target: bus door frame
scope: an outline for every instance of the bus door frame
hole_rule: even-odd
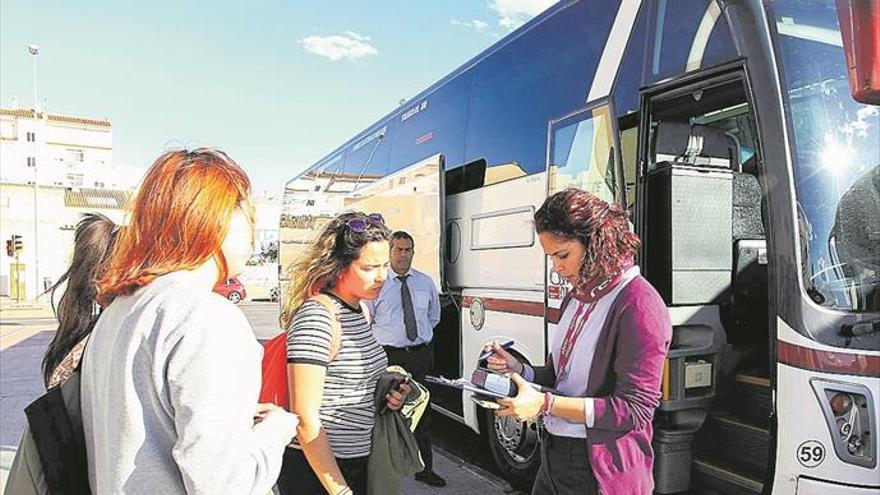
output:
[[[558,191],[551,190],[551,183],[550,178],[554,141],[554,131],[561,126],[571,123],[585,121],[594,117],[577,118],[588,115],[598,108],[606,107],[608,119],[611,127],[611,159],[613,159],[614,189],[614,201],[626,209],[625,182],[620,145],[620,138],[617,119],[614,112],[614,104],[613,97],[609,95],[589,101],[584,106],[548,122],[546,158],[546,198]],[[544,255],[544,305],[545,309],[544,324],[544,332],[545,356],[550,354],[550,325],[556,325],[561,317],[561,305],[563,294],[570,290],[570,284],[560,279],[554,283],[554,271],[548,257]],[[560,296],[553,298],[551,305],[550,290],[551,286],[559,287]],[[570,184],[565,187],[573,186],[582,188],[582,184]]]

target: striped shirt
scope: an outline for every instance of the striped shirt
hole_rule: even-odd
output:
[[[355,309],[329,294],[337,307],[337,314],[342,332],[339,350],[334,359],[330,360],[333,335],[333,327],[330,314],[322,304],[315,301],[307,301],[297,312],[287,333],[287,351],[288,363],[312,364],[326,367],[324,390],[319,416],[335,457],[350,458],[370,455],[371,435],[375,417],[374,392],[378,378],[386,370],[388,361],[384,350],[377,342],[361,309]],[[300,448],[299,443],[295,440],[293,446]]]

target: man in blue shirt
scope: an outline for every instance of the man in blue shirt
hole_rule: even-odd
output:
[[[430,276],[411,267],[414,254],[414,241],[411,235],[403,231],[397,231],[392,234],[390,246],[390,268],[387,279],[378,298],[367,303],[373,318],[372,326],[376,339],[385,348],[390,365],[400,365],[410,372],[415,380],[424,383],[425,375],[433,371],[434,355],[432,344],[433,330],[440,320],[440,307],[438,291]],[[418,445],[426,468],[415,475],[416,480],[435,487],[445,486],[445,480],[433,471],[431,441],[429,431],[430,405],[422,417],[415,432]]]

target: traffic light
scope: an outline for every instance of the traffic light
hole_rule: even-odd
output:
[[[12,239],[7,239],[6,242],[6,248],[7,256],[11,257],[14,256],[15,251],[14,250],[14,244]]]
[[[13,252],[17,253],[21,252],[23,249],[23,241],[21,236],[19,235],[12,235]]]

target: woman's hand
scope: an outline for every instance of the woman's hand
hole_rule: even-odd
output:
[[[514,356],[495,341],[485,346],[483,350],[488,351],[490,350],[494,353],[486,359],[488,369],[498,373],[516,373],[521,374],[523,370],[523,364]]]
[[[283,434],[292,440],[296,433],[299,420],[297,415],[288,412],[282,408],[272,403],[259,403],[254,415],[254,425],[267,421],[278,421],[282,428]]]
[[[397,387],[393,388],[386,396],[388,409],[394,411],[398,410],[401,408],[412,389],[410,384],[406,383],[400,383]]]
[[[507,417],[511,416],[520,421],[526,421],[535,418],[540,412],[544,405],[545,395],[530,386],[518,373],[514,373],[509,376],[516,384],[518,388],[518,392],[516,396],[511,398],[504,398],[495,400],[503,407],[495,412],[499,417]]]

